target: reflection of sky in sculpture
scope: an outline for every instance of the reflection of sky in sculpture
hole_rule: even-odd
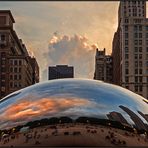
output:
[[[145,119],[136,111],[140,111],[144,114],[148,114],[148,105],[144,102],[142,97],[133,93],[132,92],[117,86],[105,83],[98,81],[85,80],[79,79],[63,79],[59,80],[49,81],[45,83],[36,84],[36,85],[23,89],[8,96],[3,99],[0,104],[0,127],[2,128],[21,124],[29,121],[34,120],[45,118],[49,118],[55,116],[59,117],[62,116],[66,116],[70,117],[74,119],[81,116],[85,116],[101,118],[107,118],[106,114],[115,111],[121,113],[124,117],[129,123],[133,123],[128,114],[119,107],[121,105],[127,107],[131,110],[146,123]]]

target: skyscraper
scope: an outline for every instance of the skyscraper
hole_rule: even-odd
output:
[[[50,80],[54,79],[69,78],[73,78],[74,76],[74,68],[72,66],[64,65],[57,65],[55,66],[51,66],[49,67],[48,76],[49,81]]]
[[[96,49],[95,64],[95,68],[94,79],[99,80],[106,81],[104,82],[112,83],[112,57],[110,55],[106,55],[106,51],[105,48],[102,50],[100,50]]]
[[[20,89],[26,87],[35,83],[32,78],[34,74],[34,69],[39,69],[37,65],[36,64],[35,67],[37,68],[32,67],[34,66],[31,62],[32,58],[28,53],[27,49],[25,45],[22,41],[23,40],[19,39],[16,33],[13,28],[13,23],[14,25],[15,21],[10,11],[8,10],[0,10],[0,98],[1,98],[9,94],[10,93]],[[36,83],[38,81],[37,79]]]
[[[118,15],[118,27],[113,40],[113,54],[112,52],[113,60],[113,71],[114,79],[113,79],[115,84],[120,85],[132,91],[145,97],[146,98],[148,98],[148,20],[146,17],[146,1],[144,0],[121,0],[120,3]]]

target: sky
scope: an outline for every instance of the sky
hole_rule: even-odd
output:
[[[48,66],[54,66],[58,64],[67,64],[74,67],[75,75],[76,78],[88,78],[92,79],[94,74],[95,64],[95,54],[97,46],[100,49],[106,48],[107,54],[111,54],[112,46],[113,35],[117,28],[117,24],[118,10],[119,2],[111,1],[112,2],[107,1],[103,2],[102,1],[94,2],[71,2],[73,1],[65,2],[20,2],[16,1],[12,2],[7,1],[5,2],[0,2],[0,10],[11,10],[13,16],[16,22],[14,28],[17,33],[18,37],[22,39],[25,44],[31,55],[35,56],[38,62],[40,69],[40,81],[46,81],[48,78],[47,74]]]

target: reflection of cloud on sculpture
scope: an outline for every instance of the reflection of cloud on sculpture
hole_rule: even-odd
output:
[[[6,107],[6,111],[0,115],[0,117],[3,122],[6,121],[10,121],[10,125],[12,126],[13,125],[13,121],[18,121],[19,124],[19,120],[24,120],[24,122],[28,119],[32,119],[37,116],[41,116],[42,117],[48,115],[48,117],[52,116],[57,115],[61,116],[64,115],[78,116],[80,112],[84,112],[84,115],[87,114],[87,109],[89,108],[93,108],[98,107],[103,108],[106,106],[100,104],[100,105],[90,101],[83,98],[61,98],[52,97],[48,98],[42,98],[39,100],[27,100],[26,102],[25,98],[23,102],[21,102],[19,101],[12,105],[7,108]],[[70,108],[71,110],[72,108],[73,112],[69,111]],[[82,107],[84,108],[82,109],[78,110]],[[85,108],[86,106],[86,109]],[[86,114],[85,112],[86,111]]]

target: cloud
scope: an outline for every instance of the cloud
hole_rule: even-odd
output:
[[[53,48],[48,49],[48,38],[54,39],[50,42],[57,42],[61,43],[54,38],[52,33],[55,32],[54,37],[58,36],[58,39],[62,38],[66,34],[67,37],[71,37],[69,43],[73,37],[74,38],[73,34],[77,34],[78,38],[80,35],[79,34],[89,37],[89,41],[80,41],[83,42],[88,42],[82,46],[90,46],[90,50],[92,49],[91,44],[98,43],[99,48],[106,48],[108,55],[111,51],[112,45],[111,45],[114,32],[116,31],[117,23],[117,18],[119,2],[15,2],[17,3],[9,2],[0,2],[0,9],[10,9],[14,18],[16,22],[14,27],[18,35],[23,41],[26,45],[27,49],[31,50],[39,63],[41,80],[47,80],[47,69],[50,64],[57,64],[52,58],[48,58],[43,56],[50,53],[54,57],[53,53],[57,53],[57,46]],[[87,52],[89,51],[84,52],[85,50],[81,49],[82,60],[74,56],[70,64],[77,64],[76,60],[73,61],[74,58],[81,61],[76,65],[80,68],[75,67],[76,69],[80,69],[81,65],[85,65],[82,62],[86,62],[90,67],[86,69],[89,69],[95,66],[90,64],[92,63],[84,60],[85,56],[94,63],[94,56],[92,59],[92,52]],[[94,69],[91,73],[84,69],[79,72],[79,75],[76,77],[83,77],[92,78]],[[65,59],[64,55],[63,57],[59,56],[64,59],[60,61],[67,63],[70,59]],[[63,35],[59,37],[59,31]],[[65,56],[69,56],[67,51]],[[75,49],[74,52],[79,53]],[[56,50],[56,52],[54,51],[51,52],[51,50]],[[83,47],[85,49],[88,47]],[[90,54],[90,56],[86,55]]]
[[[1,126],[1,128],[8,128],[21,124],[28,122],[28,121],[37,119],[41,117],[41,118],[52,117],[58,115],[66,115],[67,112],[67,114],[68,116],[73,114],[74,113],[69,110],[72,108],[75,110],[75,108],[80,108],[84,106],[90,107],[94,106],[95,107],[96,105],[97,104],[83,98],[79,98],[73,97],[67,98],[69,99],[63,98],[50,97],[48,98],[44,98],[37,100],[27,100],[27,99],[22,102],[19,101],[12,105],[6,108],[4,112],[0,115],[1,121],[0,120]],[[83,111],[81,110],[78,115]],[[9,124],[4,124],[7,122]],[[66,110],[66,113],[65,112]]]
[[[48,51],[45,52],[43,56],[44,57],[44,61],[46,61],[46,67],[61,64],[66,64],[72,66],[74,66],[75,73],[75,77],[80,77],[93,78],[94,68],[95,49],[97,48],[97,44],[92,44],[94,45],[89,44],[89,41],[87,37],[86,36],[82,36],[77,34],[72,36],[64,35],[60,35],[56,32],[57,33],[54,33],[52,37],[49,41],[49,46]],[[46,73],[47,75],[47,69],[44,69],[42,76],[46,78],[47,78]]]

